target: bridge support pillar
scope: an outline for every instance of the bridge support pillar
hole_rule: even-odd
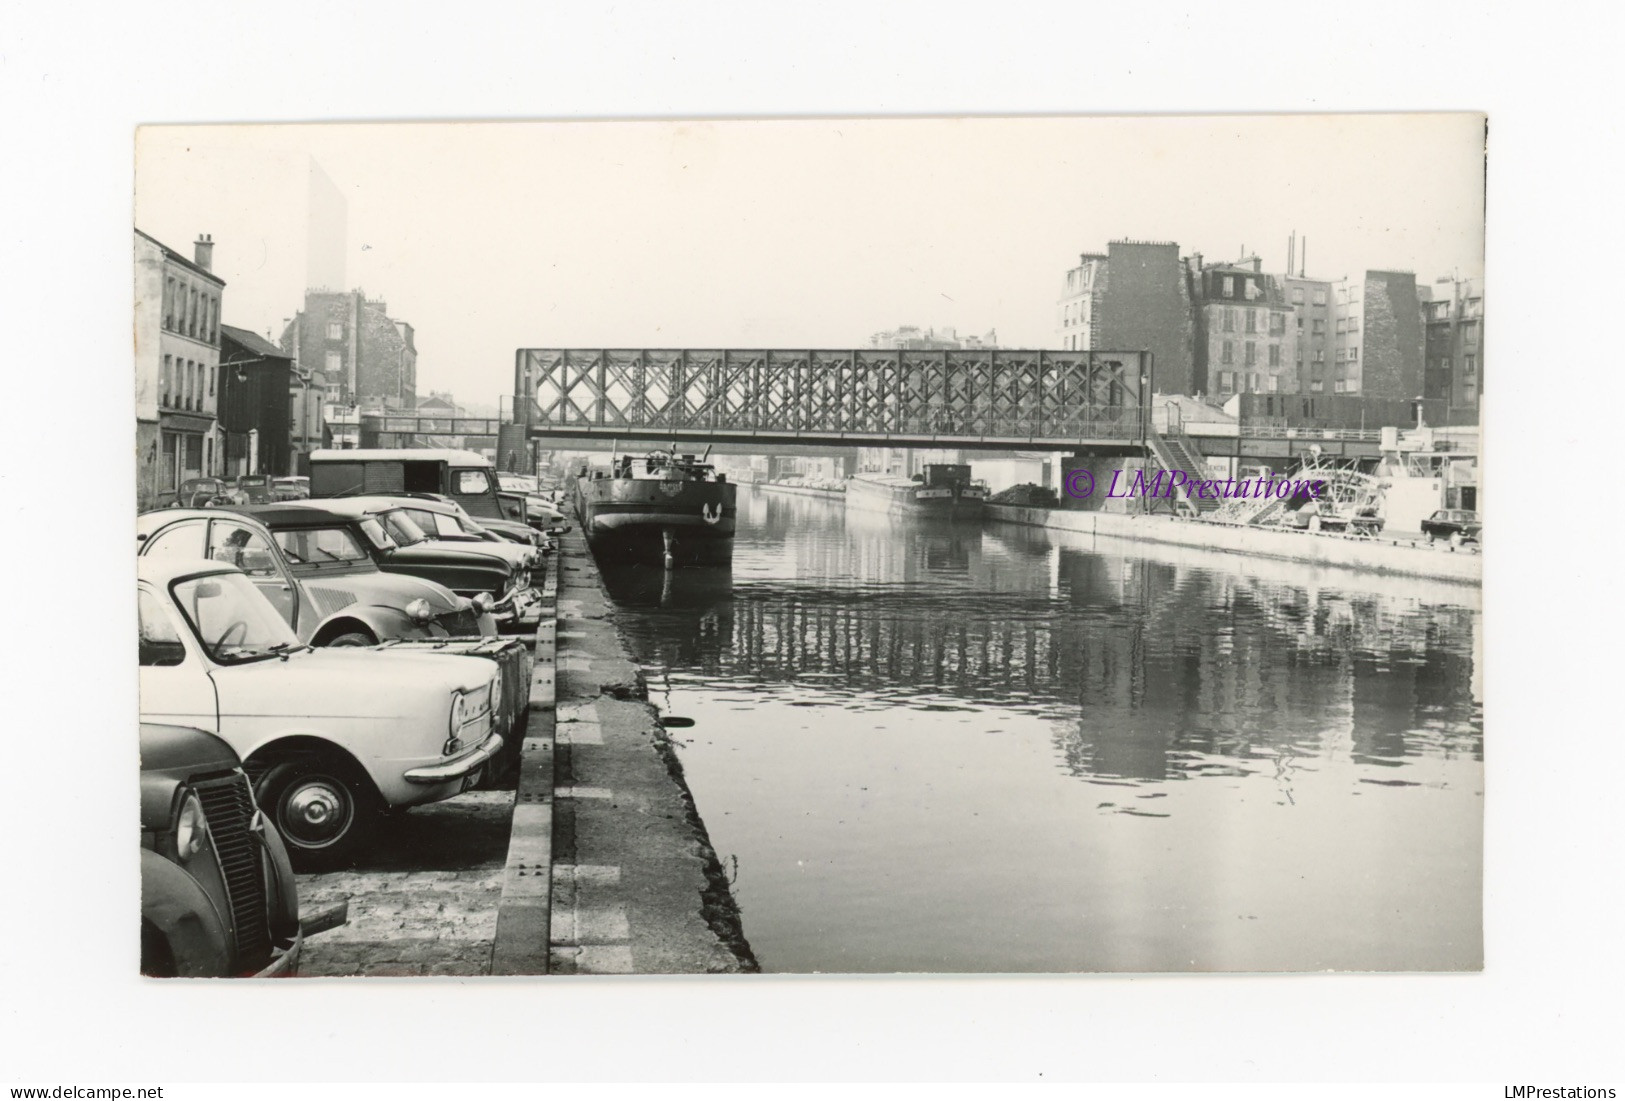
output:
[[[1082,511],[1102,511],[1125,512],[1140,511],[1144,506],[1143,502],[1123,496],[1133,479],[1134,472],[1145,468],[1147,460],[1136,457],[1104,457],[1092,455],[1058,455],[1059,477],[1056,488],[1062,509]],[[1107,497],[1113,490],[1114,474],[1117,478],[1116,497]]]

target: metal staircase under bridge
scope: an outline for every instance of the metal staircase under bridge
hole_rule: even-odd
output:
[[[1193,441],[1180,430],[1171,427],[1160,431],[1152,430],[1147,434],[1147,441],[1156,460],[1166,470],[1184,472],[1188,484],[1210,479],[1211,475],[1203,458]],[[1183,515],[1198,517],[1217,511],[1223,503],[1218,499],[1207,499],[1181,492],[1174,496],[1175,510]]]

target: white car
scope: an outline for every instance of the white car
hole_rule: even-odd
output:
[[[302,645],[270,602],[240,570],[218,561],[142,557],[137,559],[141,721],[189,726],[216,733],[236,751],[255,784],[256,801],[278,828],[296,865],[310,867],[344,863],[361,850],[383,810],[445,800],[473,786],[504,745],[492,722],[503,691],[500,665],[480,657],[348,647],[313,649]]]

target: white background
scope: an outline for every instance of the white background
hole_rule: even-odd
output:
[[[1482,7],[1407,4],[1122,6],[759,5],[339,4],[104,6],[75,13],[7,1],[0,10],[5,424],[0,480],[7,617],[4,948],[0,1075],[6,1084],[346,1079],[1079,1079],[1103,1081],[1438,1080],[1562,1084],[1620,1083],[1620,671],[1618,387],[1613,273],[1619,242],[1614,10],[1543,7],[1530,17],[1486,19]],[[133,127],[147,121],[1318,111],[1486,110],[1490,117],[1486,496],[1495,538],[1487,551],[1487,971],[1447,977],[590,980],[453,983],[146,984],[135,978],[135,675],[128,653],[133,444],[130,411],[130,243]]]

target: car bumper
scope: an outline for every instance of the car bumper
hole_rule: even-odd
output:
[[[504,744],[503,736],[499,733],[492,733],[476,750],[462,757],[440,764],[409,769],[404,774],[404,779],[410,783],[421,785],[436,785],[463,779],[475,773],[500,753]]]
[[[297,973],[302,950],[303,936],[302,931],[295,934],[292,944],[276,956],[267,967],[256,973],[251,977],[260,978],[294,977]]]
[[[493,615],[499,625],[509,626],[536,619],[541,609],[542,599],[540,591],[532,587],[514,592],[493,609]]]

